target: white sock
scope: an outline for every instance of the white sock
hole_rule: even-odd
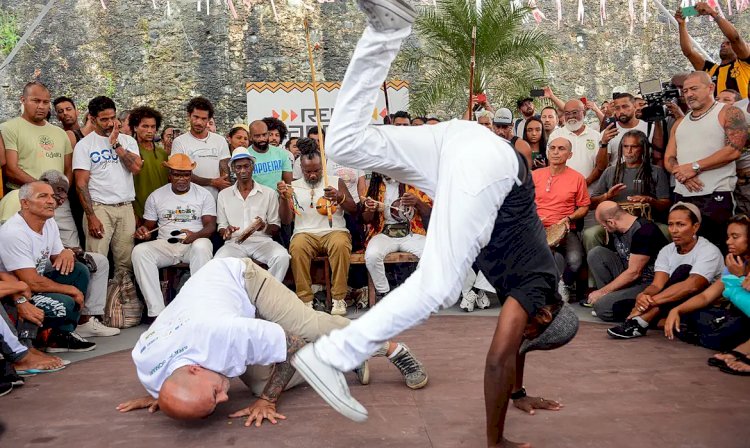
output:
[[[388,356],[389,359],[393,359],[394,358],[403,350],[403,346],[399,343],[398,343],[396,348],[391,355]]]
[[[648,328],[649,324],[649,323],[639,316],[635,316],[633,319],[643,328]]]

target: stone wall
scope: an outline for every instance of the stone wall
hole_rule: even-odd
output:
[[[0,73],[0,121],[18,114],[18,97],[24,83],[36,76],[50,87],[54,96],[65,94],[73,97],[83,105],[94,95],[111,95],[122,109],[144,104],[155,106],[173,123],[184,123],[184,103],[193,95],[203,95],[215,102],[219,127],[224,128],[245,115],[245,81],[308,81],[310,76],[302,24],[305,10],[297,0],[277,0],[278,22],[274,17],[270,0],[248,0],[249,8],[240,0],[234,0],[240,18],[233,20],[221,1],[211,0],[211,14],[196,11],[196,0],[170,0],[171,16],[165,10],[166,0],[157,0],[160,9],[152,9],[152,0],[105,0],[109,8],[103,11],[98,0],[57,0],[55,5],[5,71]],[[539,26],[556,36],[560,48],[549,60],[548,72],[551,83],[561,97],[585,96],[602,101],[615,86],[635,87],[637,81],[656,77],[667,79],[672,73],[689,69],[689,65],[679,52],[676,30],[652,17],[646,28],[637,22],[633,33],[629,35],[625,1],[610,2],[610,19],[603,27],[599,23],[597,1],[585,0],[589,14],[583,26],[575,21],[575,1],[564,0],[564,20],[560,30],[552,21]],[[319,80],[341,80],[364,22],[353,1],[315,4],[310,17],[315,41],[320,41],[322,49],[317,56]],[[44,5],[37,0],[0,0],[0,8],[16,15],[22,35]],[[722,37],[714,23],[705,21],[691,26],[694,37],[715,56]],[[750,30],[750,11],[745,11],[736,23],[740,30]],[[555,16],[552,1],[538,1],[549,18]],[[679,0],[663,1],[670,8]],[[393,78],[406,76],[395,71]]]

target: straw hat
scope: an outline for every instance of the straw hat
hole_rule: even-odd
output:
[[[196,162],[192,161],[188,155],[182,154],[174,154],[169,157],[168,162],[162,162],[163,166],[173,170],[182,171],[192,171],[196,166]]]

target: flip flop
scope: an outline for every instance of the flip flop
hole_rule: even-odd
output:
[[[726,365],[723,366],[719,367],[719,370],[725,373],[738,376],[750,376],[750,371],[741,371],[735,370]],[[742,363],[750,366],[750,365],[745,362]]]
[[[721,354],[729,354],[733,355],[736,359],[747,363],[750,359],[744,354],[735,350],[730,350]],[[714,367],[719,367],[726,366],[726,361],[716,358],[712,356],[707,361],[707,365]]]
[[[38,369],[34,368],[22,370],[17,370],[16,373],[20,376],[24,376],[56,372],[64,369],[65,366],[55,368],[47,369]]]

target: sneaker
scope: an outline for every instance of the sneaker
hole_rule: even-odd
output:
[[[344,300],[339,300],[333,299],[332,302],[332,308],[330,313],[331,315],[335,315],[342,316],[347,314],[347,312],[346,305]]]
[[[358,4],[363,13],[367,16],[368,23],[375,29],[379,31],[399,30],[410,26],[414,21],[417,15],[416,10],[405,0],[358,0]]]
[[[13,384],[5,382],[1,382],[3,383],[0,383],[0,397],[8,394],[12,391],[13,387]]]
[[[490,307],[490,301],[485,291],[481,290],[480,290],[476,298],[476,307],[479,309],[486,309]]]
[[[561,280],[560,279],[558,286],[558,291],[564,303],[569,303],[570,297],[570,292],[568,286]]]
[[[0,379],[0,383],[10,383],[12,386],[17,387],[23,386],[25,383],[25,379],[14,371],[9,372]]]
[[[82,337],[106,337],[120,334],[120,329],[106,326],[95,317],[91,317],[86,323],[77,325],[75,332]]]
[[[45,352],[50,353],[75,352],[83,352],[90,351],[96,348],[96,344],[85,340],[74,332],[68,333],[54,332],[47,341],[48,345],[44,349]]]
[[[630,339],[645,336],[648,328],[644,328],[634,319],[628,319],[621,325],[608,329],[607,332],[611,337],[618,339]]]
[[[368,415],[367,410],[355,399],[351,395],[345,379],[342,373],[322,360],[315,350],[315,344],[307,344],[292,357],[291,364],[313,389],[335,410],[351,420],[358,422],[366,422]]]
[[[410,389],[420,389],[427,385],[428,380],[428,376],[424,367],[413,355],[405,344],[399,344],[401,349],[396,356],[388,359],[397,367],[404,377],[407,385]]]
[[[368,385],[370,381],[369,361],[364,361],[360,366],[354,369],[354,371],[360,384],[364,385]]]
[[[468,293],[464,294],[460,303],[459,306],[461,309],[467,312],[473,312],[478,295],[477,295],[475,291],[471,290]]]

